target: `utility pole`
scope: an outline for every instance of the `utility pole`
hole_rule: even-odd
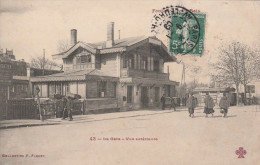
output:
[[[36,86],[35,93],[36,91],[37,102],[39,111],[40,119],[43,123],[44,120],[44,112],[41,108],[39,95],[40,91],[39,86]]]
[[[45,49],[43,49],[43,67],[42,65],[43,71],[43,75],[45,75]]]
[[[118,30],[119,34],[119,37],[118,37],[120,40],[120,30]]]
[[[182,74],[181,85],[184,85],[185,83],[185,66],[184,62],[182,62],[183,66]]]

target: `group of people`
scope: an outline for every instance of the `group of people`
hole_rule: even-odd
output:
[[[209,94],[207,91],[205,98],[204,99],[205,106],[204,107],[204,112],[206,115],[205,117],[207,118],[209,114],[211,114],[213,118],[215,112],[213,108],[215,107],[215,104],[213,99]],[[191,117],[194,117],[194,109],[195,109],[197,105],[197,101],[196,97],[193,96],[193,93],[190,93],[189,97],[186,102],[186,105],[188,109],[190,118]],[[227,117],[228,110],[229,106],[229,102],[227,97],[225,92],[224,94],[223,92],[223,97],[220,99],[219,106],[221,109],[221,111],[220,112],[224,114],[223,117]],[[166,98],[164,93],[162,97],[161,96],[162,110],[166,109],[165,108],[165,106]],[[175,99],[171,98],[171,102],[170,109],[172,108],[176,111],[174,100]]]
[[[170,97],[170,109],[173,108],[174,110],[175,112],[176,110],[175,106],[176,108],[175,102],[173,97]],[[161,96],[162,110],[164,110],[166,105],[165,102],[166,104],[166,98],[164,93],[162,97]]]
[[[209,95],[208,91],[204,99],[205,106],[204,107],[204,112],[206,115],[205,117],[207,118],[209,114],[211,114],[213,118],[215,110],[213,109],[215,105],[213,98]],[[229,102],[227,97],[226,94],[227,93],[223,93],[223,97],[220,99],[219,106],[221,110],[220,112],[224,114],[223,117],[227,117],[228,110],[229,106]],[[192,92],[187,100],[186,106],[187,106],[189,111],[189,115],[190,117],[194,117],[194,110],[197,104],[196,98],[192,95]]]

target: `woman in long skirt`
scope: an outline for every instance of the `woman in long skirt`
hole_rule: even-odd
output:
[[[214,115],[214,109],[213,109],[215,105],[213,98],[211,96],[210,97],[208,92],[207,92],[205,97],[204,100],[205,105],[204,109],[204,113],[207,115],[204,117],[208,117],[208,114],[212,114],[212,118]]]

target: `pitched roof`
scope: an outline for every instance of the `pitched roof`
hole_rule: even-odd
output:
[[[57,58],[57,56],[64,58],[68,57],[71,53],[79,47],[81,47],[85,48],[91,52],[95,54],[97,53],[100,54],[112,53],[117,52],[121,52],[126,51],[130,49],[136,45],[148,42],[159,46],[164,50],[164,53],[168,54],[169,58],[168,57],[168,61],[175,61],[176,59],[175,57],[171,56],[168,52],[167,47],[163,44],[164,43],[155,37],[138,36],[136,37],[132,37],[120,39],[114,41],[114,45],[111,47],[106,47],[106,41],[99,42],[95,43],[88,43],[80,41],[78,42],[68,50],[64,52],[59,54],[53,55],[54,58]]]
[[[135,37],[131,37],[122,39],[115,40],[114,43],[113,48],[119,47],[123,47],[130,46],[141,41],[145,39],[147,39],[147,37],[143,36],[139,36]],[[90,43],[85,43],[97,49],[102,49],[106,48],[106,41],[102,41],[104,42]],[[99,48],[100,47],[102,48]]]
[[[118,81],[118,78],[109,76],[104,72],[100,70],[96,69],[85,69],[83,70],[74,70],[68,71],[61,73],[54,74],[45,76],[32,77],[31,80],[33,82],[40,82],[59,81],[69,81],[76,80],[74,81],[81,80],[91,80],[89,79],[98,80]]]

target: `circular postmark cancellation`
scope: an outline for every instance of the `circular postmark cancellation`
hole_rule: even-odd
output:
[[[200,36],[200,24],[195,14],[194,14],[189,10],[181,6],[168,6],[164,8],[163,8],[160,13],[154,15],[153,24],[152,22],[151,32],[153,32],[156,34],[161,33],[159,32],[164,33],[166,30],[166,36],[170,39],[169,44],[169,50],[171,53],[184,55],[189,53],[193,51],[193,50],[199,42]]]

